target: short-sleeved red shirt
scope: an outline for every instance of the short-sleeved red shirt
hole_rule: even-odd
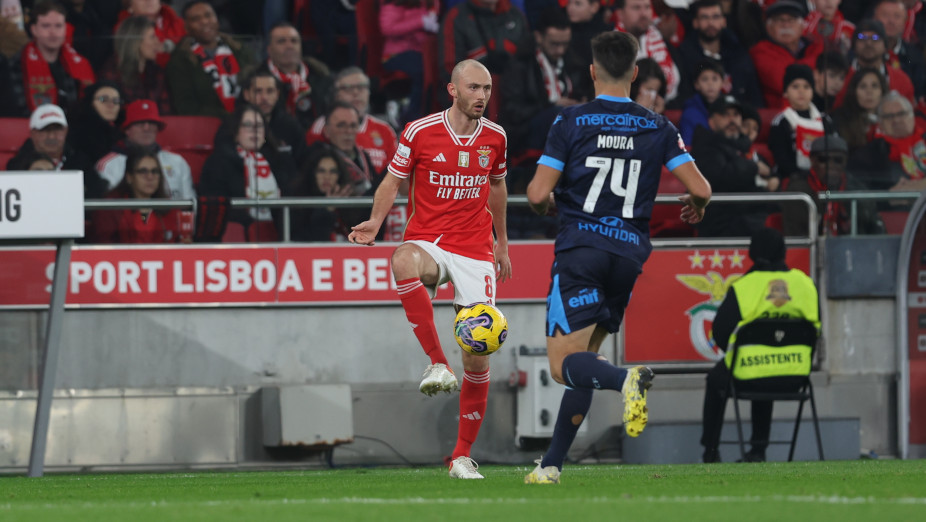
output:
[[[436,243],[447,251],[475,259],[494,261],[494,241],[492,233],[492,217],[488,204],[490,179],[503,179],[506,175],[507,137],[502,127],[484,118],[479,120],[472,136],[458,136],[453,132],[448,119],[448,110],[409,123],[401,134],[398,148],[388,167],[391,174],[403,179],[409,179],[409,217],[404,236],[404,240],[423,240]]]

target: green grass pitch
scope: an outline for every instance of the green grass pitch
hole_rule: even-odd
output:
[[[127,474],[50,475],[37,479],[14,476],[0,477],[0,521],[164,521],[168,520],[343,521],[557,521],[609,520],[618,521],[691,521],[696,520],[885,522],[926,521],[926,461],[864,460],[860,461],[697,465],[567,465],[560,485],[523,485],[523,476],[531,469],[526,466],[482,466],[485,481],[450,480],[444,468],[362,468],[276,472],[254,471]]]

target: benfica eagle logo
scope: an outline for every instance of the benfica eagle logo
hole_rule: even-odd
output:
[[[734,273],[725,276],[719,272],[712,269],[703,274],[677,274],[676,279],[686,287],[699,293],[706,295],[707,299],[694,305],[685,312],[689,319],[689,334],[690,340],[697,353],[706,359],[715,361],[723,358],[723,352],[717,348],[711,337],[710,328],[717,311],[731,285],[744,274]],[[731,255],[721,255],[715,251],[713,255],[703,255],[696,251],[694,255],[690,256],[691,268],[704,267],[704,261],[710,261],[711,268],[723,268],[724,262],[729,258],[731,268],[738,266],[742,267],[743,256],[736,251]]]

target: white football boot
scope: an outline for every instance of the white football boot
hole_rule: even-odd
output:
[[[471,457],[461,456],[452,461],[449,471],[449,476],[452,478],[467,479],[482,479],[485,477],[477,471],[478,465]]]
[[[449,393],[459,389],[459,384],[453,372],[443,363],[429,365],[423,373],[423,378],[419,386],[419,390],[426,395],[432,396],[441,391]]]
[[[527,475],[526,475],[524,480],[525,484],[558,484],[561,471],[555,466],[541,467],[542,458],[534,461],[537,465],[533,471]]]

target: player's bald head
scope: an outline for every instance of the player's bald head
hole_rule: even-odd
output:
[[[453,69],[451,75],[451,82],[458,85],[460,82],[462,77],[468,73],[475,71],[483,71],[485,75],[490,76],[488,69],[481,63],[475,60],[467,59],[457,63]]]

